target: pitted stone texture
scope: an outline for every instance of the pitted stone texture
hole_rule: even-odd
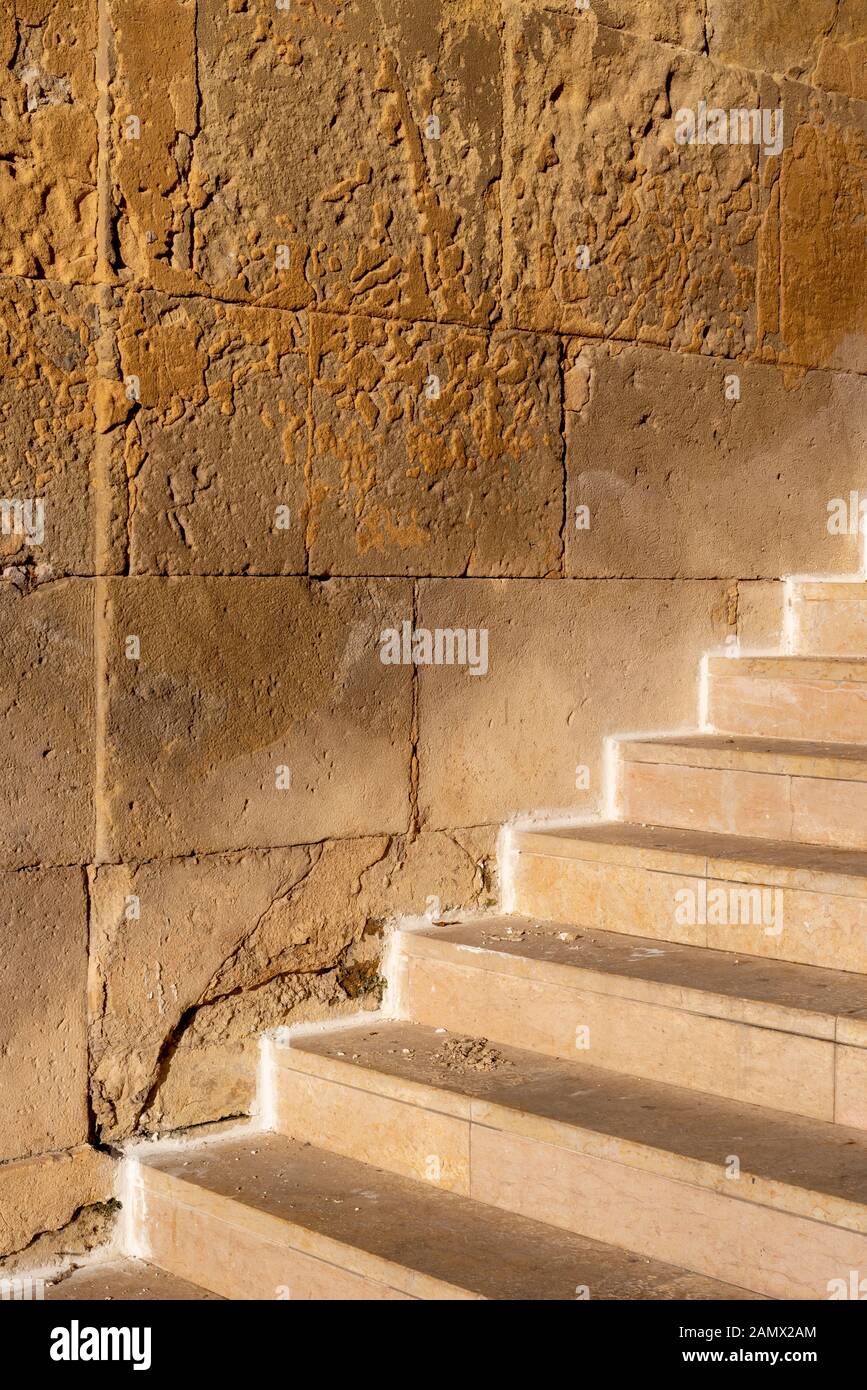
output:
[[[243,308],[198,298],[178,298],[131,292],[124,298],[119,315],[118,349],[123,377],[138,381],[139,407],[125,429],[124,448],[129,489],[130,566],[132,573],[181,574],[300,573],[306,569],[304,537],[308,372],[305,319],[290,312]]]
[[[89,290],[17,279],[0,279],[0,498],[4,501],[0,524],[0,553],[2,566],[30,564],[46,566],[49,574],[94,573],[94,496],[91,472],[97,414],[97,310]]]
[[[28,593],[23,577],[20,585],[7,579],[0,582],[0,649],[4,655],[0,675],[0,731],[4,752],[0,789],[0,866],[9,867],[87,862],[93,846],[93,664],[92,653],[92,581],[65,580],[39,586]]]
[[[541,809],[588,813],[601,805],[603,737],[623,730],[689,724],[696,719],[698,655],[724,641],[733,604],[723,582],[581,581],[442,581],[420,581],[417,626],[429,629],[488,629],[488,674],[475,676],[466,665],[419,666],[419,804],[423,822],[431,826],[503,821],[515,813]],[[579,768],[586,769],[588,785],[577,786]],[[496,730],[496,751],[492,754],[491,731]]]
[[[758,345],[765,360],[867,372],[867,252],[865,241],[867,154],[867,104],[791,82],[782,82],[773,101],[783,111],[784,147],[780,157],[763,158],[763,180],[769,204],[762,230],[758,304]]]
[[[315,314],[312,321],[313,401],[311,499],[308,538],[313,572],[502,575],[543,575],[560,568],[563,479],[558,350],[555,341],[518,333],[486,333],[420,324],[409,327],[380,319]]]
[[[0,228],[0,274],[82,281],[91,280],[95,264],[97,143],[95,68],[97,37],[97,0],[72,0],[59,6],[50,0],[6,0],[0,20],[0,187],[3,218]]]
[[[595,22],[614,29],[623,30],[656,40],[698,50],[705,48],[704,11],[704,0],[586,0],[587,9],[578,13],[578,17],[591,25]],[[541,4],[534,0],[505,0],[506,4],[529,13],[537,13],[540,9],[562,11],[575,17],[579,7],[579,0],[542,0]]]
[[[317,838],[405,830],[409,816],[411,670],[380,662],[380,632],[398,625],[412,612],[410,586],[403,581],[313,583],[302,579],[125,579],[108,581],[106,653],[107,675],[106,793],[108,858],[151,858],[305,843]],[[139,638],[140,658],[128,659],[129,637]]]
[[[85,996],[87,965],[87,911],[83,870],[57,869],[2,872],[2,951],[0,955],[0,992],[4,1001],[0,1017],[0,1092],[6,1099],[0,1111],[0,1161],[71,1147],[87,1141],[87,1065]]]
[[[103,1138],[190,1125],[250,1112],[254,1098],[257,1039],[263,1030],[288,1023],[316,1020],[377,1005],[382,988],[377,966],[384,920],[397,915],[423,913],[432,897],[441,911],[491,902],[488,867],[493,857],[492,832],[469,831],[404,838],[371,837],[255,853],[100,867],[92,875],[93,922],[89,988],[93,1107]]]
[[[119,117],[143,111],[140,141],[120,140],[115,163],[115,196],[121,210],[120,253],[137,278],[158,288],[206,291],[296,309],[315,303],[409,318],[485,323],[493,311],[498,270],[501,113],[498,14],[477,0],[458,9],[444,2],[419,7],[408,0],[353,0],[339,6],[295,5],[276,11],[272,0],[249,0],[244,5],[206,0],[196,8],[189,0],[112,0],[118,56],[116,87]],[[439,138],[431,138],[430,116],[440,119]],[[164,36],[155,55],[153,33]]]
[[[504,176],[504,286],[510,322],[522,327],[632,340],[728,357],[750,349],[754,341],[756,246],[762,206],[757,147],[677,144],[675,113],[705,100],[709,106],[749,108],[759,105],[760,78],[711,64],[706,58],[585,22],[587,17],[540,12],[510,26],[507,52]]]
[[[771,577],[793,573],[849,573],[859,569],[861,542],[857,536],[828,534],[828,502],[866,484],[864,460],[867,443],[867,382],[853,375],[814,371],[785,374],[775,367],[726,362],[623,345],[613,349],[575,344],[568,354],[566,405],[586,396],[586,405],[567,415],[567,571],[576,576]],[[740,400],[725,398],[737,388]]]
[[[867,98],[867,18],[862,0],[753,0],[706,0],[710,53],[721,62],[798,78],[822,88],[833,89],[856,97]]]

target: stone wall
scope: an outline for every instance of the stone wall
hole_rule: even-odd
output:
[[[603,736],[694,719],[698,656],[733,635],[749,646],[776,645],[783,574],[856,569],[860,538],[828,531],[828,502],[864,485],[866,15],[859,0],[502,0],[9,0],[0,19],[0,493],[3,948],[0,958],[0,1253],[17,1250],[105,1196],[97,1143],[247,1112],[260,1029],[377,1004],[383,927],[398,914],[494,902],[497,825],[535,807],[587,815],[599,809]],[[484,664],[384,662],[383,633],[404,626],[488,633]],[[709,108],[782,114],[781,141],[680,143],[679,112]]]

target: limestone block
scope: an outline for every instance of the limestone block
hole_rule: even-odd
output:
[[[111,0],[117,50],[115,199],[123,214],[119,229],[122,260],[139,280],[163,289],[209,289],[225,299],[250,299],[295,310],[315,303],[411,318],[483,323],[492,315],[498,263],[501,112],[498,12],[476,3],[454,17],[444,0],[423,7],[406,0],[352,0],[336,9],[294,4],[278,11],[271,0],[226,5],[225,0]],[[139,139],[125,139],[123,123],[133,114],[141,119]]]
[[[554,341],[517,333],[484,333],[419,324],[407,327],[378,319],[316,315],[312,324],[314,376],[310,524],[311,569],[316,573],[505,574],[543,575],[559,568],[561,551],[562,489],[558,352]]]
[[[781,156],[763,160],[763,181],[769,196],[761,237],[758,307],[758,345],[765,360],[867,373],[867,251],[864,234],[867,157],[867,103],[852,101],[793,82],[782,82],[773,103],[783,112],[784,144]]]
[[[776,368],[624,346],[613,351],[586,345],[576,350],[578,361],[567,379],[582,368],[589,372],[588,402],[581,410],[567,414],[567,571],[573,575],[773,578],[791,573],[850,573],[859,567],[861,542],[857,535],[829,533],[829,502],[864,486],[867,436],[867,383],[852,375],[816,371],[785,374]]]
[[[0,18],[0,104],[4,113],[0,133],[0,200],[4,214],[0,230],[0,273],[86,282],[91,279],[95,265],[97,141],[95,69],[97,34],[97,0],[73,0],[58,6],[47,0],[7,0]]]
[[[80,1209],[108,1200],[113,1194],[117,1164],[107,1155],[85,1145],[66,1152],[39,1155],[31,1158],[0,1164],[0,1256],[14,1254],[25,1249],[41,1232],[61,1230]]]
[[[411,694],[411,669],[381,663],[379,635],[411,614],[410,587],[402,581],[313,583],[302,579],[239,579],[125,579],[108,581],[106,653],[107,739],[105,769],[108,858],[146,858],[303,843],[328,836],[404,830],[408,819]]]
[[[293,313],[239,307],[194,297],[181,299],[129,292],[119,308],[118,347],[122,377],[138,391],[139,405],[125,430],[124,451],[130,495],[130,567],[132,573],[181,574],[300,573],[306,569],[304,543],[308,373],[305,320]]]
[[[793,0],[706,0],[710,54],[722,62],[796,77],[819,87],[833,89],[856,97],[867,98],[867,21],[862,0]]]
[[[93,574],[96,519],[93,466],[94,435],[97,419],[97,310],[89,290],[11,278],[0,280],[0,553],[2,566],[31,564],[44,567],[48,574]]]
[[[0,955],[0,994],[4,1000],[0,1018],[0,1093],[5,1097],[0,1113],[0,1161],[81,1145],[88,1138],[86,1016],[85,996],[87,969],[87,911],[83,870],[75,868],[2,872],[2,951]]]
[[[28,589],[25,578],[0,580],[0,648],[4,654],[0,674],[0,730],[4,751],[0,796],[0,865],[5,867],[82,863],[91,857],[93,842],[93,739],[92,581],[62,580]]]
[[[510,322],[522,327],[611,337],[730,357],[750,348],[754,342],[757,239],[762,207],[757,146],[677,143],[679,110],[697,111],[699,102],[724,109],[757,107],[763,80],[745,72],[713,65],[705,57],[584,22],[586,17],[544,12],[529,15],[510,29],[507,54],[503,192],[504,226],[504,288]]]
[[[724,642],[729,606],[723,582],[585,581],[442,581],[421,581],[417,626],[428,631],[466,629],[467,651],[478,651],[487,630],[487,674],[474,675],[470,663],[419,665],[419,804],[423,822],[432,827],[493,822],[540,808],[589,813],[600,806],[604,735],[632,730],[692,724],[697,717],[698,662],[701,652]]]
[[[384,923],[397,915],[422,914],[435,898],[437,910],[488,905],[494,829],[392,838],[370,837],[260,852],[98,867],[90,879],[93,910],[89,988],[92,1105],[103,1137],[119,1138],[138,1127],[148,1130],[200,1123],[250,1111],[254,1095],[256,1040],[265,1028],[359,1011],[368,991],[378,1003],[378,962]],[[365,961],[370,968],[353,972],[352,962]]]

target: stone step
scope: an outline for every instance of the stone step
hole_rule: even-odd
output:
[[[674,736],[619,741],[619,805],[623,819],[633,822],[867,850],[867,745],[841,744],[696,733]]]
[[[867,744],[867,658],[850,659],[798,656],[767,656],[738,658],[714,657],[708,658],[708,722],[718,732],[794,740],[826,740],[833,743]]]
[[[867,655],[867,582],[840,580],[794,580],[789,581],[789,594],[793,615],[793,648],[796,653],[826,655]]]
[[[867,975],[867,853],[612,821],[576,827],[512,832],[511,906],[516,913],[563,924],[583,926]]]
[[[244,1300],[572,1300],[588,1296],[598,1299],[748,1299],[751,1293],[537,1222],[280,1135],[247,1131],[206,1143],[168,1147],[137,1155],[131,1177],[136,1238],[147,1245],[150,1259],[177,1278],[198,1280],[223,1297]]]
[[[44,1294],[46,1301],[221,1301],[219,1295],[156,1267],[135,1259],[118,1257],[78,1267],[58,1280],[46,1284]]]
[[[814,1118],[867,1128],[867,979],[858,975],[580,927],[564,931],[561,925],[519,917],[485,918],[399,934],[399,996],[401,1017],[565,1059],[586,1060],[599,1067]]]
[[[601,1068],[467,1039],[419,1024],[385,1023],[296,1036],[287,1044],[269,1042],[277,1126],[292,1137],[533,1219],[778,1298],[825,1299],[867,1263],[867,1137],[863,1132],[612,1073]]]

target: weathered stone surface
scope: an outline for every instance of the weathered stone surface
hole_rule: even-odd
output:
[[[5,1097],[0,1113],[0,1161],[76,1146],[87,1141],[87,1069],[85,992],[87,969],[87,912],[83,870],[57,869],[2,872],[2,951],[0,955],[0,1093]]]
[[[576,14],[578,7],[576,0],[545,0],[540,4],[535,0],[513,0],[513,4],[523,9],[525,13],[534,13],[541,9],[562,11],[590,23],[597,22],[613,29],[624,30],[659,41],[675,44],[692,49],[705,49],[704,0],[588,0],[587,9]]]
[[[779,651],[783,646],[785,599],[784,586],[781,581],[749,581],[739,583],[737,587],[737,633],[740,650]]]
[[[419,805],[423,823],[431,827],[500,821],[520,812],[544,809],[589,813],[601,804],[603,737],[614,733],[692,723],[697,715],[698,658],[702,651],[723,644],[733,603],[723,582],[581,581],[442,581],[420,582],[419,627],[488,629],[488,674],[475,677],[467,667],[436,665],[419,667]],[[587,768],[587,789],[576,789],[578,767]]]
[[[0,200],[4,214],[0,230],[0,273],[81,281],[91,278],[95,262],[97,147],[95,75],[97,0],[73,0],[58,6],[47,0],[8,0],[0,17],[0,103],[4,115],[0,127]]]
[[[492,833],[478,831],[404,838],[373,837],[263,852],[97,868],[92,875],[93,928],[89,988],[93,1107],[103,1137],[122,1137],[138,1126],[148,1131],[198,1123],[249,1111],[254,1093],[256,1038],[266,1027],[348,1013],[378,1002],[381,985],[377,967],[385,922],[398,914],[424,912],[433,897],[441,910],[491,901]]]
[[[0,553],[3,565],[41,564],[50,573],[93,574],[95,525],[93,455],[96,420],[96,389],[98,320],[91,292],[83,289],[17,279],[0,279],[0,499],[4,499],[0,524]]]
[[[302,579],[237,579],[108,580],[106,801],[110,858],[146,858],[301,843],[332,836],[405,830],[409,814],[410,668],[381,664],[379,635],[412,613],[409,586],[401,581],[312,583]],[[127,637],[139,638],[140,658],[127,658]]]
[[[630,346],[614,348],[575,344],[570,351],[565,404],[587,402],[567,415],[567,573],[578,576],[714,577],[718,576],[773,577],[794,573],[850,573],[859,566],[862,542],[859,536],[828,533],[828,502],[867,485],[864,460],[867,441],[867,382],[852,375],[820,371],[784,373],[773,367],[727,362]],[[739,390],[740,400],[725,398]]]
[[[858,97],[867,97],[867,13],[861,0],[758,0],[706,0],[710,53],[722,62],[762,70],[775,75],[796,77],[823,88],[833,89]]]
[[[458,12],[445,3],[418,6],[406,0],[353,0],[336,8],[293,5],[279,12],[269,0],[227,5],[222,1],[111,0],[119,62],[115,84],[118,140],[114,172],[122,259],[138,278],[162,289],[213,289],[223,298],[250,298],[296,310],[317,303],[407,317],[481,323],[492,315],[498,261],[501,106],[497,13],[476,2]],[[140,139],[122,139],[129,115],[140,115]],[[440,139],[428,138],[430,116],[440,119]]]
[[[756,247],[762,207],[756,146],[676,143],[677,111],[706,101],[709,106],[751,108],[758,104],[759,80],[744,72],[718,67],[705,58],[598,26],[586,17],[542,12],[510,28],[507,54],[504,177],[504,286],[510,321],[522,327],[621,338],[730,357],[751,347],[754,340]],[[588,269],[578,260],[580,247],[587,247]]]
[[[92,581],[63,580],[29,589],[26,578],[0,580],[0,650],[4,653],[0,678],[0,731],[4,752],[0,789],[0,866],[9,867],[86,862],[93,848],[93,768],[94,752],[92,626]]]
[[[124,451],[129,488],[130,572],[134,573],[181,574],[300,573],[307,569],[304,546],[308,376],[306,329],[303,317],[289,312],[237,307],[199,298],[178,298],[129,292],[119,311],[118,350],[124,381],[137,383],[139,404],[125,430]]]
[[[559,568],[562,548],[562,476],[558,349],[553,340],[516,333],[484,333],[418,324],[409,328],[379,319],[315,315],[312,323],[314,387],[309,538],[312,570],[317,573],[504,574],[544,575]]]
[[[66,1153],[51,1154],[0,1164],[0,1256],[13,1256],[22,1251],[43,1232],[58,1231],[68,1225],[79,1209],[111,1200],[115,1181],[116,1163],[104,1153],[82,1146]],[[15,1267],[20,1262],[12,1259],[3,1263],[0,1269]]]
[[[867,104],[815,91],[799,83],[783,82],[774,98],[783,113],[785,142],[781,157],[763,159],[763,183],[767,190],[768,208],[762,228],[758,304],[758,343],[763,359],[867,372],[867,246],[864,235],[867,164]]]

